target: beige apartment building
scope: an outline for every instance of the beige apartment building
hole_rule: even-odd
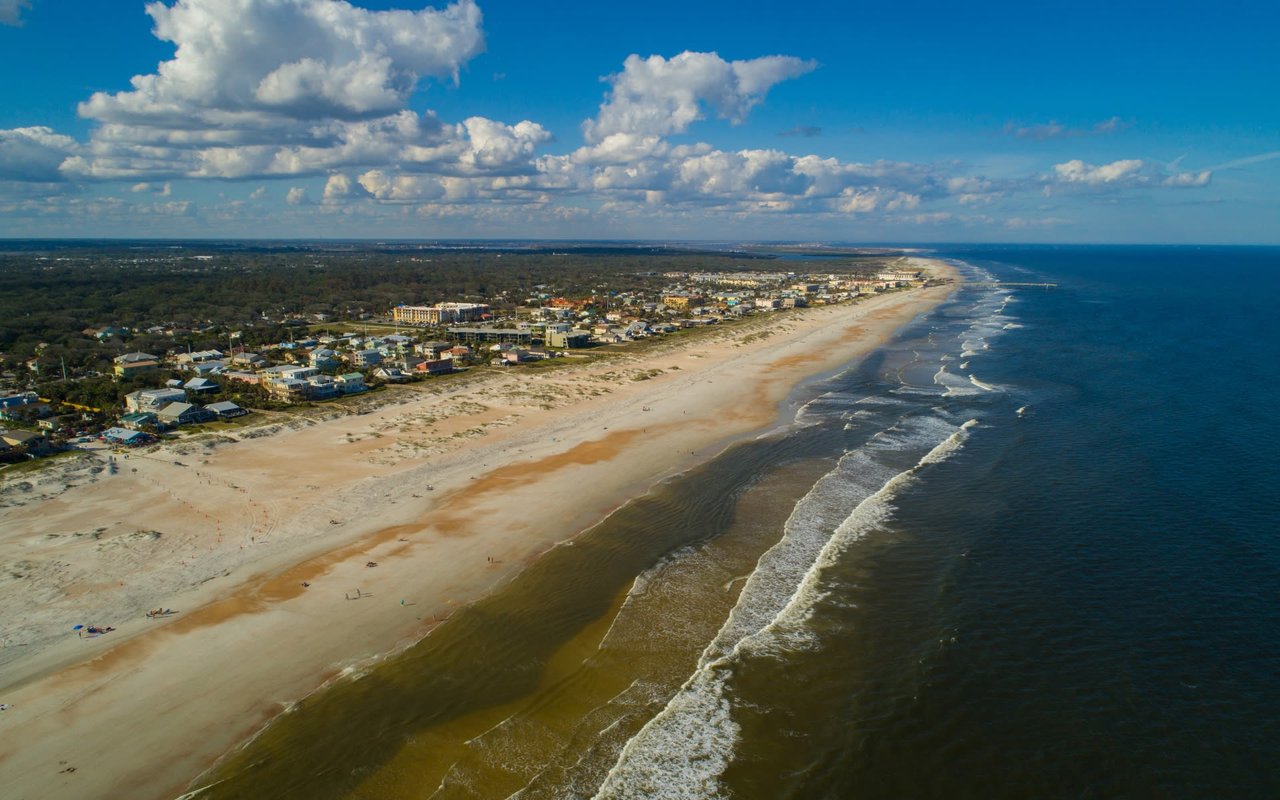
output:
[[[393,308],[392,315],[395,322],[408,325],[437,325],[477,321],[490,312],[490,306],[486,304],[442,303],[434,306],[413,306],[403,305]]]

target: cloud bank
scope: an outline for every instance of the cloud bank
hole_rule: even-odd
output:
[[[1153,163],[1137,159],[1120,160],[1101,165],[1093,165],[1077,159],[1055,165],[1047,181],[1062,186],[1083,187],[1094,190],[1115,190],[1128,187],[1155,186],[1174,188],[1196,188],[1208,185],[1212,178],[1212,170],[1170,172]]]
[[[121,186],[128,194],[168,198],[190,180],[250,181],[240,198],[219,212],[234,218],[274,200],[285,213],[351,214],[400,211],[438,218],[502,219],[521,212],[545,221],[647,218],[686,214],[741,220],[789,214],[828,220],[881,219],[903,224],[937,225],[969,220],[987,225],[994,217],[973,213],[973,207],[995,207],[1016,196],[1197,188],[1210,184],[1211,171],[1184,172],[1135,158],[1094,165],[1075,158],[1021,178],[990,179],[957,162],[917,163],[883,159],[862,162],[772,148],[721,149],[693,138],[700,124],[713,117],[739,126],[781,85],[815,71],[816,62],[787,54],[728,61],[712,51],[625,57],[619,71],[602,79],[609,86],[595,113],[580,124],[581,145],[558,153],[545,151],[555,140],[550,130],[532,120],[507,122],[474,115],[453,123],[415,105],[428,96],[431,81],[459,82],[467,64],[485,49],[482,12],[473,0],[420,10],[371,11],[340,0],[175,0],[147,4],[156,37],[175,45],[175,55],[122,91],[93,93],[77,110],[95,125],[85,143],[40,126],[0,130],[0,193],[20,198],[0,208],[12,214],[47,214],[59,206],[30,199],[32,192],[56,193],[51,187]],[[1059,125],[1005,126],[1011,136],[1042,141],[1116,132],[1127,125],[1115,116],[1086,129]],[[67,214],[128,214],[129,204],[120,198],[95,205],[73,198],[62,201]],[[191,216],[197,209],[185,201],[135,206],[151,216]],[[819,127],[798,125],[777,134],[796,146],[823,133]],[[0,0],[0,21],[16,21],[24,3]],[[1062,219],[1010,217],[1021,227],[1060,223]],[[261,182],[274,179],[288,186],[270,191]]]

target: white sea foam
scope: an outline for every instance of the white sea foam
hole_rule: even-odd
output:
[[[978,390],[970,381],[961,376],[950,373],[944,364],[933,377],[933,382],[937,385],[945,388],[944,397],[963,396],[977,394]]]
[[[944,461],[961,448],[970,435],[969,431],[980,423],[977,419],[970,419],[930,450],[912,467],[893,476],[877,491],[859,503],[834,532],[807,573],[799,588],[778,615],[761,633],[787,634],[783,637],[790,643],[808,639],[810,635],[807,629],[802,627],[827,592],[820,590],[822,573],[836,564],[841,554],[853,543],[862,538],[889,519],[893,510],[891,502],[901,490],[911,483],[922,468]],[[761,637],[756,635],[744,643],[758,645]]]
[[[940,394],[938,390],[927,387],[903,385],[890,390],[890,394],[908,397],[938,397]]]
[[[969,432],[981,422],[977,419],[970,419],[950,436],[922,457],[915,468],[909,471],[914,474],[921,466],[939,463],[947,459],[961,448],[969,436]]]
[[[887,395],[872,395],[859,400],[856,404],[874,409],[878,408],[884,410],[914,406],[910,401],[900,399]],[[902,391],[917,388],[908,386],[902,386],[890,391],[894,394],[909,393]],[[933,391],[927,394],[935,394]]]
[[[968,309],[974,320],[957,337],[961,345],[961,359],[967,359],[990,349],[991,341],[1006,331],[1021,327],[1015,318],[1006,314],[1007,306],[1016,300],[1007,290],[995,290],[978,300]]]
[[[731,758],[740,733],[727,692],[733,664],[744,652],[764,653],[806,645],[810,637],[804,624],[822,598],[821,576],[845,548],[883,523],[893,511],[889,501],[927,465],[940,462],[961,447],[976,419],[956,429],[940,418],[930,415],[880,433],[864,446],[846,454],[796,505],[780,541],[761,556],[724,625],[700,657],[698,668],[661,712],[651,719],[626,745],[595,796],[599,798],[711,798],[723,796],[720,776]],[[876,456],[927,446],[928,441],[938,442],[913,467],[897,472]]]
[[[795,419],[797,423],[807,425],[819,423],[828,418],[828,409],[832,406],[844,408],[861,403],[870,402],[876,402],[880,399],[860,393],[852,393],[838,390],[824,393],[805,403],[797,412]]]

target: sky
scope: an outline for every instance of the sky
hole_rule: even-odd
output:
[[[1271,2],[915,2],[603,2],[503,0],[441,2],[310,0],[0,0],[0,237],[661,239],[738,241],[1172,243],[1280,244],[1280,7]]]

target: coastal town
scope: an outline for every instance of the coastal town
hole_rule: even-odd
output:
[[[374,313],[361,309],[335,319],[323,312],[262,315],[259,319],[210,321],[201,327],[151,320],[131,326],[109,321],[80,331],[93,356],[69,370],[64,356],[54,360],[46,343],[36,342],[30,355],[0,354],[9,368],[0,377],[0,463],[20,463],[97,443],[115,447],[136,447],[191,434],[251,423],[250,414],[335,401],[398,384],[412,384],[467,371],[529,367],[553,360],[606,357],[644,341],[805,307],[843,303],[925,283],[923,272],[888,259],[871,267],[860,263],[825,272],[799,272],[748,265],[721,271],[668,271],[650,276],[652,288],[617,291],[602,280],[587,293],[559,294],[554,287],[537,283],[525,297],[505,296],[487,303],[452,300],[429,304],[401,303]],[[264,331],[287,332],[288,339],[267,341]],[[141,340],[149,349],[132,349]]]

